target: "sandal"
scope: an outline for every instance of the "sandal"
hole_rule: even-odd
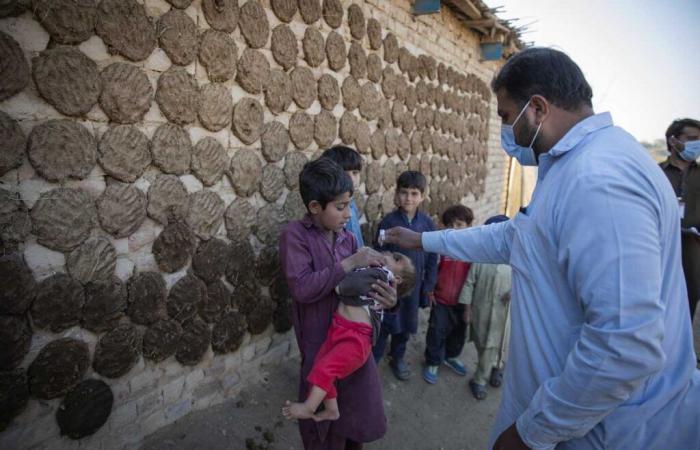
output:
[[[469,380],[469,387],[474,398],[479,401],[486,399],[487,393],[484,385],[478,384],[473,380]]]
[[[490,377],[489,384],[493,387],[497,388],[501,386],[503,381],[503,370],[494,367],[492,370]]]

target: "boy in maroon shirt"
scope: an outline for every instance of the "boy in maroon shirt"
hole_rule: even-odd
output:
[[[464,320],[464,305],[458,303],[459,296],[469,271],[470,263],[452,259],[445,256],[441,256],[438,268],[438,278],[434,292],[429,295],[432,307],[426,339],[426,347],[425,352],[426,366],[423,371],[423,379],[430,384],[436,384],[438,377],[438,367],[444,363],[460,376],[466,376],[467,371],[463,363],[457,359],[460,355],[463,349],[465,341],[467,324]],[[445,228],[459,229],[471,226],[474,218],[472,210],[464,205],[454,205],[443,211],[442,222]]]
[[[338,164],[326,158],[306,163],[300,175],[300,193],[309,213],[301,220],[289,222],[280,236],[280,261],[292,299],[292,319],[301,357],[299,400],[306,400],[309,390],[307,379],[317,354],[326,337],[339,301],[336,286],[344,294],[342,281],[364,276],[367,271],[351,272],[356,268],[382,264],[380,254],[368,248],[358,249],[353,235],[343,229],[350,217],[349,204],[353,188],[351,179]],[[299,420],[300,434],[306,450],[339,450],[362,449],[362,443],[380,439],[386,432],[386,419],[384,414],[380,380],[373,358],[368,358],[364,365],[345,378],[337,382],[337,398],[340,414],[339,420],[315,422],[311,419]],[[392,308],[396,303],[396,290],[383,280],[377,280],[370,295],[385,308]]]

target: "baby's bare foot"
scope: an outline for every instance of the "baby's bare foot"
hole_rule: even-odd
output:
[[[313,412],[303,403],[293,403],[289,401],[285,401],[285,405],[282,410],[283,415],[289,420],[296,419],[306,419],[313,418]]]
[[[329,420],[333,421],[339,419],[340,415],[338,410],[332,410],[326,409],[312,416],[313,420],[318,422],[322,421]]]

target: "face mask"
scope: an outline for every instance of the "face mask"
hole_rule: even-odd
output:
[[[522,147],[515,142],[515,138],[513,128],[529,105],[530,101],[528,101],[516,118],[512,125],[502,124],[501,127],[501,142],[502,146],[508,155],[515,158],[524,166],[537,166],[537,160],[534,151],[532,147],[539,132],[542,124],[540,123],[532,140],[528,147]]]
[[[695,140],[693,141],[689,141],[685,142],[683,151],[678,154],[683,159],[687,161],[693,161],[700,157],[700,140]]]

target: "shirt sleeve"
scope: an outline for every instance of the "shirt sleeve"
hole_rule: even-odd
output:
[[[296,301],[302,303],[312,303],[323,299],[331,293],[343,278],[345,274],[340,262],[336,261],[330,266],[319,268],[314,267],[311,251],[304,237],[305,230],[300,226],[291,223],[284,231],[280,238],[280,263],[286,278],[291,296]],[[357,245],[353,244],[353,251]]]
[[[433,252],[426,252],[425,267],[423,283],[423,288],[424,292],[430,292],[434,291],[437,280],[438,258],[438,254]],[[427,232],[432,232],[436,229],[432,220],[427,216],[425,217],[426,223],[426,227],[429,231]]]
[[[665,308],[661,300],[661,260],[660,225],[658,200],[643,191],[644,180],[639,180],[634,184],[628,180],[599,175],[582,175],[581,181],[573,184],[572,194],[554,214],[553,238],[558,241],[558,261],[581,307],[584,321],[579,336],[559,376],[548,379],[539,387],[526,410],[517,420],[516,426],[524,442],[533,449],[553,449],[557,443],[583,436],[619,405],[625,401],[650,377],[663,367],[665,356],[662,346],[664,335],[663,317]]]
[[[458,260],[481,263],[508,264],[510,257],[510,248],[515,229],[510,221],[483,226],[456,230],[445,230],[422,233],[422,247],[426,251],[448,256]]]
[[[461,304],[470,305],[472,304],[473,294],[474,289],[476,285],[476,281],[478,276],[479,266],[478,264],[472,264],[467,277],[460,293],[458,302]]]

